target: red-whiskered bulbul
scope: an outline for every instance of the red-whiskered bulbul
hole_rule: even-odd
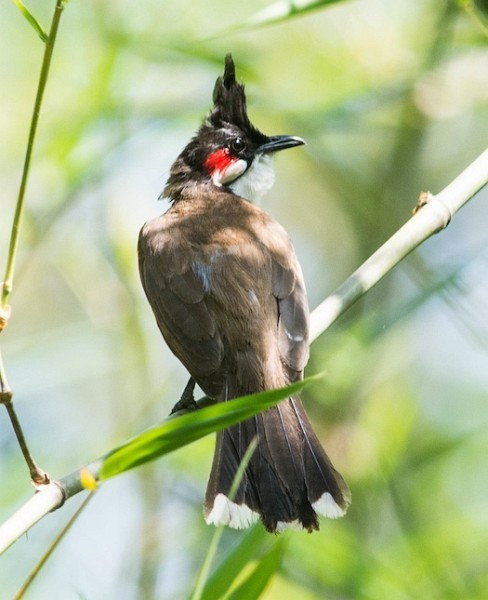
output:
[[[274,179],[271,157],[275,152],[305,144],[299,137],[281,135],[268,137],[252,125],[247,114],[244,86],[236,82],[233,58],[227,55],[223,77],[217,79],[213,96],[214,106],[208,117],[173,164],[163,194],[172,204],[163,215],[147,222],[141,230],[138,249],[141,280],[158,325],[169,347],[190,373],[191,378],[182,398],[183,405],[192,401],[195,381],[209,398],[221,401],[280,387],[301,378],[309,355],[308,326],[309,314],[302,272],[289,237],[281,225],[253,203],[272,186]],[[294,395],[271,409],[219,433],[204,508],[207,523],[243,528],[260,519],[269,532],[278,532],[290,526],[312,531],[319,528],[318,515],[334,518],[344,515],[350,500],[349,491],[341,475],[335,470],[316,437],[298,396]],[[251,441],[256,436],[258,444],[233,500],[227,498],[239,464]]]

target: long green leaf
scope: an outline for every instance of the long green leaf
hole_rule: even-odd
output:
[[[205,582],[208,578],[208,575],[225,527],[221,524],[215,530],[203,564],[200,570],[194,592],[190,600],[201,600],[203,592],[205,588]],[[233,480],[229,493],[229,500],[233,501],[251,458],[257,447],[257,438],[255,437],[251,442],[242,458]],[[216,600],[217,596],[214,593],[213,598]]]
[[[276,404],[281,400],[301,390],[305,384],[319,376],[314,376],[294,383],[284,388],[263,392],[222,403],[193,412],[179,417],[171,418],[161,424],[146,431],[117,448],[104,457],[100,475],[100,479],[105,479],[150,461],[190,443],[208,434],[228,427],[253,416],[259,412]]]
[[[208,579],[201,595],[201,600],[215,600],[222,597],[227,593],[238,576],[249,562],[261,554],[263,544],[268,541],[269,536],[261,526],[254,526],[239,539],[239,543],[230,551]]]
[[[309,12],[321,9],[329,5],[337,3],[345,0],[297,0],[293,1],[289,0],[284,0],[275,3],[260,11],[245,21],[241,27],[263,26],[273,24],[298,16],[302,16]]]
[[[280,538],[275,544],[273,548],[260,560],[255,568],[247,578],[236,590],[226,597],[227,600],[257,599],[261,595],[265,588],[280,566],[284,551],[285,542],[285,538]]]
[[[48,35],[42,26],[27,8],[23,3],[22,0],[12,0],[24,17],[34,29],[44,43],[48,40]]]

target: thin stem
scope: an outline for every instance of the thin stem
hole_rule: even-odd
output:
[[[1,353],[0,354],[0,403],[6,403],[11,401],[12,395],[12,391],[8,383]]]
[[[26,152],[15,212],[13,220],[5,276],[2,286],[0,305],[0,331],[6,326],[10,313],[7,303],[8,298],[12,290],[16,255],[18,246],[20,228],[23,214],[25,195],[34,144],[42,102],[50,68],[53,51],[61,16],[66,0],[57,0],[51,24],[50,32],[45,44],[45,48],[29,133]],[[45,472],[37,466],[30,453],[19,421],[12,402],[13,394],[7,380],[2,358],[0,353],[0,402],[5,405],[23,455],[26,461],[32,480],[36,485],[49,483],[49,478]]]
[[[95,493],[93,492],[86,497],[72,516],[67,523],[59,533],[51,544],[38,563],[30,573],[21,587],[14,596],[13,600],[21,600],[36,577],[44,565],[72,526],[85,508]]]
[[[50,480],[48,474],[39,467],[34,460],[29,450],[19,421],[12,402],[12,395],[10,392],[10,400],[2,402],[5,406],[14,430],[16,437],[29,470],[32,481],[37,485],[48,484]]]
[[[25,195],[35,138],[45,89],[50,68],[53,51],[61,16],[66,0],[57,0],[51,24],[50,32],[47,40],[45,43],[45,49],[30,127],[25,158],[14,217],[12,225],[11,235],[4,280],[2,285],[1,302],[1,307],[5,309],[7,305],[7,301],[13,287],[14,272],[16,255],[18,246],[19,235],[23,213]]]
[[[13,393],[8,383],[1,354],[0,355],[0,404],[4,404],[8,414],[23,455],[28,467],[32,481],[37,485],[49,483],[49,477],[43,470],[38,467],[31,455],[29,450],[19,421],[13,405]]]

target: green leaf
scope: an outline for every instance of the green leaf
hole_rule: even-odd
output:
[[[24,17],[29,23],[33,28],[39,36],[43,42],[47,42],[49,36],[42,26],[27,8],[23,3],[22,0],[12,0]]]
[[[256,558],[260,553],[261,546],[268,541],[268,535],[262,527],[258,525],[250,529],[240,540],[236,547],[231,550],[217,568],[208,579],[201,595],[201,600],[215,600],[225,595],[230,589],[236,579],[250,561]]]
[[[105,479],[150,461],[190,443],[208,434],[228,427],[243,420],[247,419],[276,404],[281,400],[300,391],[304,385],[318,376],[314,376],[294,383],[284,388],[264,392],[221,403],[181,416],[170,418],[161,424],[146,431],[115,449],[105,456],[101,470],[100,479]]]
[[[277,541],[272,549],[260,560],[255,568],[243,583],[237,587],[237,589],[226,597],[226,600],[240,600],[244,598],[257,599],[262,593],[272,577],[276,572],[279,569],[284,552],[285,538],[282,538]]]
[[[243,27],[256,26],[263,26],[280,22],[296,16],[301,16],[309,12],[321,9],[329,5],[337,3],[344,0],[306,0],[286,1],[287,0],[274,3],[251,17],[243,23]]]
[[[205,581],[208,577],[211,565],[216,553],[224,529],[223,525],[219,525],[215,530],[204,561],[199,573],[194,591],[190,600],[201,600],[202,595],[205,587]],[[257,447],[257,437],[255,437],[249,445],[241,460],[229,492],[229,500],[233,501],[238,488],[251,458]],[[215,594],[211,597],[216,598]]]

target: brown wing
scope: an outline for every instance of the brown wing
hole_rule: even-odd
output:
[[[267,229],[271,230],[268,238],[270,242],[268,246],[272,257],[272,285],[273,293],[278,301],[278,341],[279,349],[282,360],[288,369],[290,380],[300,378],[309,357],[309,313],[307,297],[301,269],[295,254],[293,246],[285,230],[275,220],[267,223]]]
[[[223,357],[223,345],[215,323],[205,303],[205,295],[204,282],[192,270],[192,254],[190,245],[166,228],[164,216],[148,222],[141,230],[138,247],[140,278],[159,327],[168,345],[196,380],[206,377],[219,370]]]

